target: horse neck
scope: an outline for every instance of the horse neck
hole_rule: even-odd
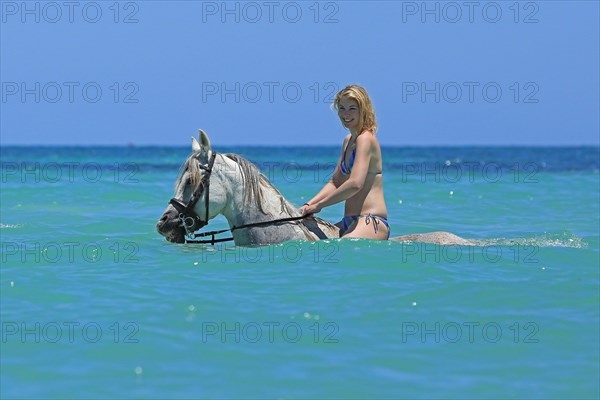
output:
[[[226,168],[227,173],[223,174],[224,184],[228,189],[229,199],[226,205],[221,212],[228,221],[230,227],[237,226],[237,227],[258,222],[271,221],[278,219],[299,216],[299,213],[295,212],[295,207],[290,203],[270,184],[263,181],[259,181],[259,186],[262,193],[262,212],[259,206],[257,197],[246,203],[244,201],[244,194],[251,190],[248,186],[248,180],[244,180],[241,173],[239,165],[226,157],[223,157],[228,164]],[[236,237],[236,244],[255,243],[255,238],[248,235],[254,234],[249,230],[244,229],[234,232],[234,237]],[[287,234],[283,231],[294,228],[290,227],[278,227],[282,235]]]

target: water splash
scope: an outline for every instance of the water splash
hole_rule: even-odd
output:
[[[0,223],[0,229],[16,229],[20,228],[24,226],[24,224],[4,224]]]
[[[511,246],[515,245],[524,246],[551,247],[578,248],[587,248],[588,244],[585,240],[570,232],[564,231],[566,232],[554,233],[548,233],[538,236],[518,238],[501,238],[479,239],[472,239],[471,242],[475,242],[477,246],[490,246],[494,245],[501,246]]]

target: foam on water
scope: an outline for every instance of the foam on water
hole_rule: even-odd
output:
[[[15,229],[23,227],[23,224],[6,224],[0,223],[0,229]]]
[[[588,247],[588,243],[582,238],[571,232],[561,232],[559,233],[547,233],[530,237],[504,238],[476,239],[472,241],[481,246],[512,246],[517,245],[522,246],[551,247],[575,248],[579,249]]]

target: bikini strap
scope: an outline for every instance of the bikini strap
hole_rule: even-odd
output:
[[[373,221],[375,234],[379,233],[378,232],[378,226],[380,222],[379,220],[370,213],[368,213],[365,217],[365,222],[367,225],[372,221]]]

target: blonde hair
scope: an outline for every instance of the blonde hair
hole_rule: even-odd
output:
[[[339,104],[342,98],[354,99],[357,102],[359,110],[359,135],[366,130],[370,130],[375,134],[377,130],[377,125],[374,108],[371,100],[367,92],[363,87],[356,85],[349,85],[337,93],[331,108],[339,112]]]

